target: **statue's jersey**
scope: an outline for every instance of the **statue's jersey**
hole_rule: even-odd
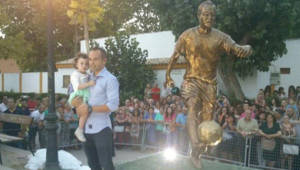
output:
[[[230,36],[218,30],[213,28],[209,33],[199,33],[199,27],[195,27],[187,30],[181,34],[177,42],[174,50],[184,56],[187,61],[188,67],[187,65],[186,72],[184,78],[187,79],[200,79],[208,82],[215,81],[216,77],[216,73],[217,67],[220,57],[224,52],[229,54],[235,51],[235,47],[236,43],[232,40]]]

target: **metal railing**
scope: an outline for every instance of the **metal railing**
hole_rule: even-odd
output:
[[[236,132],[232,131],[224,131],[223,136],[223,141],[217,146],[210,148],[208,152],[202,154],[202,158],[217,160],[221,162],[233,164],[247,167],[251,167],[261,169],[279,170],[284,169],[300,169],[300,158],[299,154],[300,138],[290,137],[282,137],[274,138],[273,142],[269,141],[266,142],[264,138],[258,135],[243,136]],[[178,127],[175,131],[170,130],[169,128],[161,124],[149,123],[132,124],[126,123],[128,124],[115,124],[113,131],[114,142],[116,149],[129,148],[135,150],[148,150],[146,149],[162,150],[167,147],[174,147],[180,153],[186,155],[190,155],[190,150],[189,141],[186,130]],[[67,148],[75,146],[81,146],[81,143],[76,140],[73,134],[75,129],[70,129],[70,125],[62,123],[60,128],[57,132],[59,148]],[[46,131],[39,131],[43,138],[41,141],[47,141]],[[267,146],[269,145],[275,145],[273,146]]]

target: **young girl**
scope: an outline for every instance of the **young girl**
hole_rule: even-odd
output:
[[[71,83],[74,90],[70,95],[68,102],[75,108],[79,106],[81,104],[76,105],[72,105],[72,101],[75,97],[79,96],[82,98],[82,102],[86,103],[88,102],[89,92],[88,87],[94,86],[96,82],[92,81],[89,81],[89,77],[86,71],[87,71],[88,67],[88,58],[86,54],[79,53],[75,59],[74,62],[74,66],[77,70],[73,72],[71,76]],[[84,126],[87,119],[88,114],[86,113],[87,114],[78,115],[79,119],[79,126],[74,133],[78,140],[82,142],[86,141],[83,131]]]

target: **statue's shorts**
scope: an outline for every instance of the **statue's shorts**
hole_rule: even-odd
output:
[[[212,120],[212,116],[214,111],[214,107],[216,103],[216,89],[217,85],[215,80],[211,81],[206,81],[198,79],[185,79],[182,84],[181,89],[181,96],[184,98],[186,106],[187,106],[189,110],[191,106],[197,113],[197,119],[201,121],[201,122],[207,120]]]

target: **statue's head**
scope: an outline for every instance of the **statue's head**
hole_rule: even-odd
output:
[[[210,29],[214,24],[215,22],[216,11],[216,7],[212,1],[208,0],[206,0],[199,5],[198,10],[198,14],[197,14],[199,22],[201,27],[208,28]]]

